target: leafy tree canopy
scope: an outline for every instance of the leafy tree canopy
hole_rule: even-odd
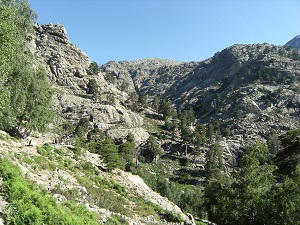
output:
[[[46,76],[45,68],[39,67],[36,71],[33,67],[33,58],[30,54],[26,52],[26,37],[27,33],[32,27],[32,23],[36,16],[27,1],[18,0],[12,1],[0,1],[0,91],[0,128],[13,134],[26,135],[30,134],[30,130],[36,130],[43,131],[47,128],[47,124],[52,120],[51,102],[52,92]]]

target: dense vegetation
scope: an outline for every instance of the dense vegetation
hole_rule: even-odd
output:
[[[298,224],[300,219],[298,206],[300,202],[299,193],[300,187],[299,176],[300,174],[299,159],[296,166],[293,164],[285,164],[285,170],[279,169],[270,163],[269,152],[267,146],[259,142],[254,145],[247,148],[245,154],[240,162],[240,167],[235,169],[230,176],[225,175],[219,172],[218,179],[210,179],[205,189],[206,207],[209,219],[219,224]],[[292,145],[296,148],[290,149],[284,144],[283,150],[278,153],[278,156],[283,156],[288,157],[290,150],[296,155],[299,155],[300,146],[298,141],[299,137],[299,130],[289,132],[281,138],[289,137],[288,146]],[[289,176],[285,176],[285,171],[290,171]],[[298,144],[294,145],[295,141]]]
[[[51,89],[46,77],[46,73],[45,69],[41,67],[35,68],[33,57],[26,48],[26,38],[28,34],[32,29],[32,23],[36,16],[34,12],[30,7],[27,1],[22,0],[16,1],[1,1],[0,4],[0,81],[0,129],[7,131],[15,135],[20,135],[24,136],[29,134],[33,130],[37,130],[42,131],[46,129],[48,124],[52,119],[51,101],[52,93]]]
[[[5,224],[64,224],[99,224],[96,219],[96,215],[90,212],[84,206],[76,206],[75,203],[69,202],[62,204],[57,204],[54,198],[47,194],[45,190],[41,190],[37,185],[22,176],[21,172],[17,166],[11,163],[9,159],[3,157],[0,161],[0,174],[3,179],[1,192],[6,196],[9,204],[4,214]]]

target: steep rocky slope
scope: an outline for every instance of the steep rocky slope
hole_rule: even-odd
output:
[[[90,120],[90,127],[96,127],[105,130],[116,126],[126,128],[140,127],[143,123],[143,118],[137,114],[125,108],[124,103],[129,95],[117,89],[114,85],[107,82],[102,74],[86,75],[90,64],[90,60],[86,54],[79,49],[68,40],[65,28],[59,24],[54,25],[50,24],[48,25],[35,25],[33,34],[28,37],[29,43],[28,48],[34,55],[38,63],[42,63],[47,69],[49,78],[52,82],[56,90],[53,101],[54,109],[55,113],[70,123],[75,124],[82,118],[86,118]],[[90,80],[95,80],[100,97],[96,98],[91,94],[88,93],[88,84]]]
[[[225,126],[230,126],[234,134],[245,134],[245,138],[251,136],[253,140],[259,137],[265,138],[268,131],[273,128],[279,133],[299,126],[299,87],[300,65],[299,57],[300,52],[292,48],[267,44],[255,44],[251,45],[235,45],[217,53],[211,58],[201,62],[179,63],[152,59],[132,62],[109,62],[101,67],[102,71],[108,71],[116,76],[119,80],[125,77],[129,82],[134,84],[137,91],[146,93],[150,96],[160,96],[169,100],[179,109],[193,107],[201,122],[206,123],[218,121]]]
[[[298,35],[285,44],[285,46],[289,46],[293,47],[297,49],[300,49],[300,35]]]
[[[193,62],[187,63],[183,63],[175,61],[152,58],[148,59],[133,61],[123,61],[121,62],[111,61],[101,66],[100,69],[102,73],[110,73],[117,78],[117,85],[121,86],[124,82],[129,84],[129,90],[134,90],[138,92],[143,92],[150,96],[162,96],[170,87],[175,81],[178,81],[192,71],[199,63]]]

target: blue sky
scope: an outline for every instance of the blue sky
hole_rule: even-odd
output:
[[[37,22],[41,24],[48,23],[60,23],[66,27],[68,38],[77,46],[89,56],[92,61],[102,64],[112,60],[120,61],[127,60],[134,60],[154,57],[164,59],[169,59],[186,62],[191,61],[199,61],[209,58],[219,51],[234,44],[253,44],[266,42],[277,45],[283,45],[295,36],[300,34],[300,0],[28,0],[39,16]]]

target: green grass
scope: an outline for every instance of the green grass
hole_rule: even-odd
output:
[[[8,206],[4,212],[4,221],[6,225],[15,224],[21,225],[30,224],[47,224],[68,225],[79,224],[77,225],[86,224],[100,224],[97,220],[97,216],[89,211],[83,206],[78,206],[71,202],[67,202],[62,204],[57,204],[55,199],[51,196],[47,194],[45,190],[40,189],[37,185],[24,177],[18,167],[11,162],[6,158],[0,158],[0,174],[3,179],[2,188],[2,194],[6,196],[8,202]]]

